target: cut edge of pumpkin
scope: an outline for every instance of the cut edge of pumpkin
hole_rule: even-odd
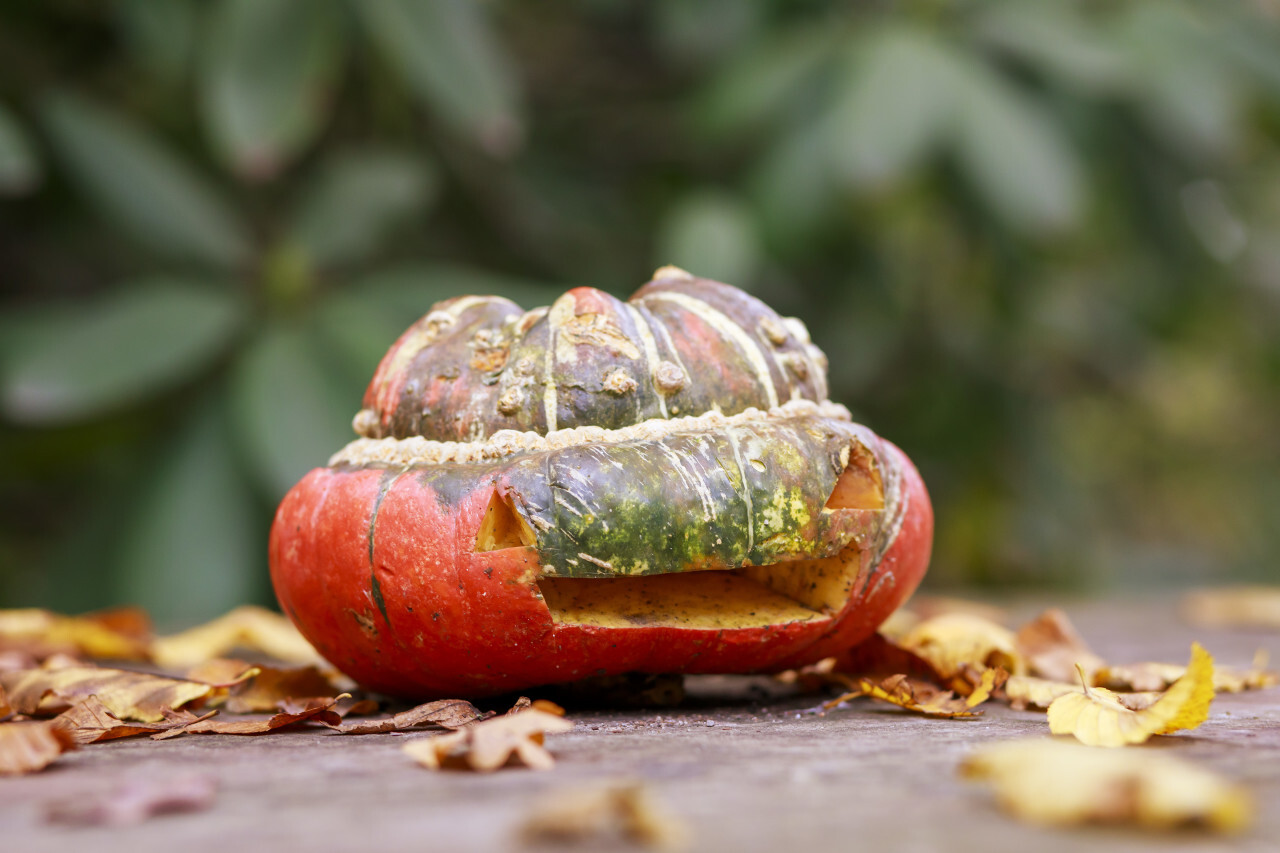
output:
[[[770,565],[609,578],[571,578],[542,576],[536,584],[555,623],[601,628],[662,627],[710,630],[733,629],[829,620],[844,609],[866,565],[865,553],[855,542],[830,557],[779,562]],[[871,453],[855,443],[856,449],[836,483],[825,507],[830,511],[884,509],[883,483]],[[513,509],[495,493],[478,534],[477,551],[482,543],[509,543],[505,547],[528,547],[534,534]]]

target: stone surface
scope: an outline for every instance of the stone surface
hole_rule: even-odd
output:
[[[1048,733],[1044,715],[988,704],[986,715],[975,720],[930,720],[864,701],[821,715],[815,711],[823,696],[779,696],[777,687],[763,679],[692,678],[689,697],[680,709],[652,711],[570,711],[579,728],[548,739],[559,764],[547,773],[510,769],[490,775],[423,771],[399,751],[406,738],[425,734],[349,736],[307,731],[259,737],[189,736],[162,743],[134,739],[93,746],[69,755],[42,774],[0,781],[0,837],[5,851],[282,850],[520,850],[517,828],[540,799],[618,782],[643,781],[658,802],[689,825],[689,849],[701,851],[1035,851],[1143,851],[1158,843],[1179,851],[1278,850],[1280,835],[1280,689],[1217,698],[1209,720],[1196,731],[1162,739],[1155,747],[1213,768],[1248,785],[1258,801],[1258,823],[1244,837],[1226,840],[1195,831],[1156,835],[1111,829],[1049,830],[1020,824],[997,811],[984,788],[956,778],[959,760],[981,742]],[[1153,659],[1185,662],[1192,639],[1200,639],[1223,665],[1246,665],[1260,645],[1280,652],[1280,635],[1241,631],[1204,631],[1181,624],[1171,603],[1066,604],[1065,608],[1097,652],[1117,662]],[[43,815],[54,801],[101,795],[136,780],[165,784],[194,775],[214,776],[220,790],[208,811],[163,816],[126,828],[76,828],[48,824]],[[1044,601],[1013,606],[1014,619],[1032,616]]]

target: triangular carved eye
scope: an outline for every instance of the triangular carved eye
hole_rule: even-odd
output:
[[[494,551],[508,548],[534,545],[536,540],[533,532],[528,525],[514,510],[511,504],[495,490],[489,503],[477,533],[475,550],[479,552]]]
[[[882,480],[874,458],[868,450],[857,441],[850,446],[850,458],[825,505],[827,509],[862,509],[879,510],[884,508],[884,496]]]

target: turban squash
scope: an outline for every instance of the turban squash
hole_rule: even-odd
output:
[[[624,672],[734,673],[772,671],[812,662],[862,641],[914,590],[928,566],[933,520],[926,489],[908,457],[827,400],[826,361],[799,321],[783,317],[738,289],[667,266],[626,302],[585,286],[569,291],[550,306],[526,311],[507,299],[468,295],[438,303],[394,344],[376,371],[354,423],[358,438],[294,486],[278,508],[269,541],[273,584],[284,610],[327,659],[369,689],[407,698],[489,694]]]

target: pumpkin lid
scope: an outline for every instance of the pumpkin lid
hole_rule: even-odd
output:
[[[486,440],[503,429],[541,434],[587,426],[615,430],[657,419],[679,419],[713,413],[730,416],[751,409],[772,410],[794,401],[824,402],[827,394],[826,357],[811,343],[803,322],[781,317],[761,301],[736,288],[667,265],[625,302],[592,287],[570,289],[551,306],[525,311],[507,298],[467,295],[438,303],[399,338],[380,363],[353,426],[364,437],[470,442]]]

